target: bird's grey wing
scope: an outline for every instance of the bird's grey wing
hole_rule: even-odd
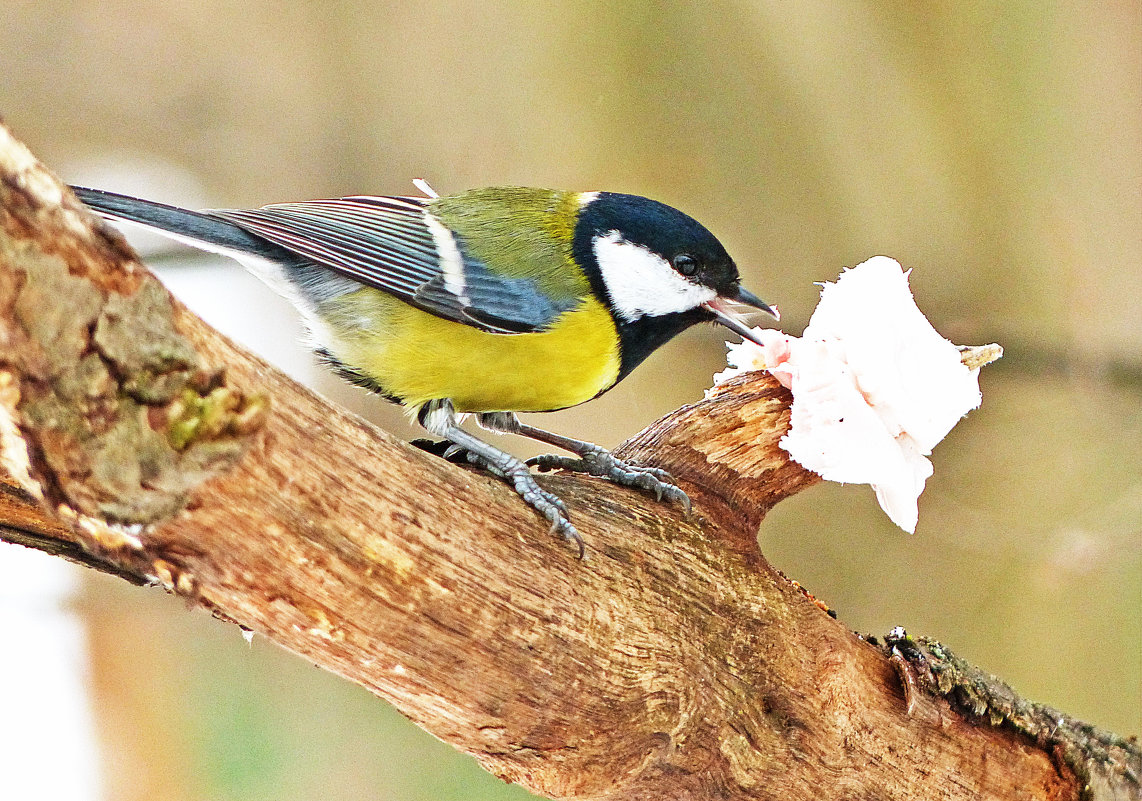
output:
[[[430,216],[424,202],[416,198],[360,196],[335,199],[276,204],[253,210],[210,210],[203,213],[229,222],[346,277],[395,296],[431,314],[495,333],[526,333],[546,330],[561,314],[578,304],[578,298],[554,300],[546,296],[534,281],[524,278],[509,278],[491,273],[485,264],[467,253],[463,241]]]

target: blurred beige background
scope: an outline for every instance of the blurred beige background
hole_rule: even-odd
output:
[[[893,528],[864,486],[816,486],[775,509],[759,531],[766,557],[829,604],[855,630],[880,633],[895,625],[938,638],[1031,697],[1124,734],[1142,727],[1142,4],[1038,1],[917,4],[882,2],[602,2],[302,3],[220,0],[193,3],[6,0],[0,42],[0,115],[61,176],[196,206],[238,206],[353,193],[410,193],[412,178],[425,177],[442,193],[493,183],[633,191],[682,207],[716,232],[741,264],[747,285],[783,309],[785,330],[800,333],[824,280],[876,253],[910,266],[916,299],[942,333],[961,343],[1001,342],[1008,356],[983,374],[984,403],[937,450],[915,537]],[[162,594],[85,573],[79,604],[88,628],[104,797],[118,799],[501,799],[525,797],[407,723],[384,703],[257,638],[248,647],[237,631]],[[293,314],[236,267],[166,250],[153,256],[162,276],[203,315],[298,375],[393,431],[410,434],[399,411],[322,375],[304,354]],[[545,417],[547,427],[612,445],[700,393],[723,363],[723,332],[709,327],[676,340],[609,395],[584,407]]]

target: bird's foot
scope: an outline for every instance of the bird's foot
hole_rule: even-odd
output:
[[[551,525],[551,533],[559,536],[576,548],[581,559],[585,557],[585,544],[577,529],[570,523],[566,506],[559,497],[539,486],[526,464],[517,460],[493,460],[459,445],[433,442],[426,446],[417,441],[417,446],[455,463],[471,463],[509,483],[521,498],[544,517]]]
[[[691,511],[691,503],[687,494],[673,483],[673,477],[666,471],[658,468],[633,465],[617,458],[605,449],[597,445],[585,444],[578,458],[551,454],[543,455],[527,460],[527,464],[543,472],[560,469],[606,478],[621,485],[638,489],[653,494],[659,502],[663,499],[680,504],[688,515]]]

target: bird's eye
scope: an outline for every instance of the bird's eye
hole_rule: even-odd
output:
[[[685,276],[693,276],[699,271],[699,265],[697,259],[690,255],[685,253],[674,256],[673,265],[676,271]]]

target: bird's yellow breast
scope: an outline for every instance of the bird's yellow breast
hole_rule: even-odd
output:
[[[337,359],[376,382],[385,392],[414,407],[433,399],[451,398],[458,412],[503,411],[549,411],[585,402],[616,383],[620,368],[619,337],[609,311],[590,295],[579,307],[566,313],[548,331],[520,334],[494,334],[429,314],[380,291],[366,288],[324,303],[321,316],[329,328],[329,342],[324,343]]]

